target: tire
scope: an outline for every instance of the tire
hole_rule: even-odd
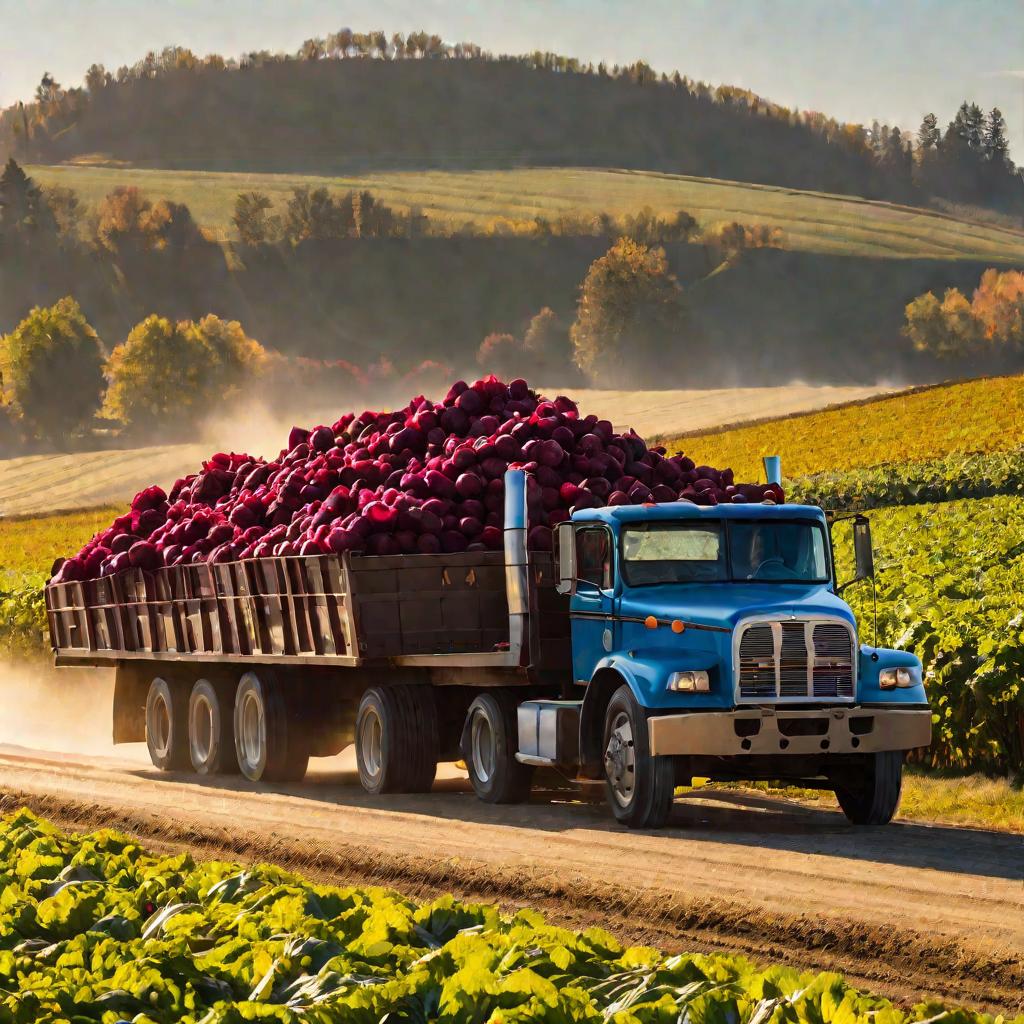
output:
[[[480,800],[494,804],[522,803],[529,798],[533,775],[533,767],[516,761],[515,754],[518,748],[518,724],[515,698],[508,691],[496,690],[479,694],[468,709],[463,737],[463,756],[474,791]]]
[[[603,748],[607,799],[617,820],[630,828],[655,829],[666,825],[672,806],[675,780],[675,764],[670,758],[650,756],[646,714],[627,685],[622,685],[612,696],[606,711]]]
[[[146,740],[151,760],[155,767],[164,771],[175,772],[188,771],[191,765],[188,737],[188,710],[189,700],[187,688],[179,681],[156,677],[150,683],[146,704]]]
[[[431,789],[436,773],[439,750],[439,733],[436,707],[431,687],[401,685],[392,687],[372,687],[365,692],[360,703],[356,723],[356,755],[360,781],[365,791],[372,795],[408,792],[426,792]]]
[[[234,703],[234,687],[227,681],[212,682],[207,679],[199,679],[193,686],[189,701],[188,718],[189,748],[192,767],[200,775],[234,774],[239,771],[237,753],[235,748],[233,707]]]
[[[284,684],[271,670],[243,674],[237,688],[233,713],[235,751],[240,772],[251,782],[299,782],[306,774],[309,756],[300,718],[295,712]]]
[[[856,775],[851,774],[835,784],[834,790],[841,808],[849,821],[857,825],[887,825],[895,814],[900,802],[904,757],[904,751],[887,751],[860,756],[860,766]]]

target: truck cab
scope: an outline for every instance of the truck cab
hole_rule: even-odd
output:
[[[633,827],[656,827],[666,821],[675,788],[697,777],[721,780],[781,779],[834,790],[850,821],[867,824],[888,822],[897,807],[905,752],[930,743],[931,719],[918,658],[909,652],[880,649],[860,642],[857,621],[836,580],[830,526],[821,508],[800,505],[740,504],[708,507],[682,502],[581,510],[557,529],[558,588],[570,598],[573,685],[579,692],[579,761],[583,775],[605,778],[609,802],[618,820]],[[854,524],[858,569],[853,583],[872,574],[868,521],[859,516]],[[530,734],[532,717],[521,713],[520,734]],[[547,714],[574,715],[565,704]]]

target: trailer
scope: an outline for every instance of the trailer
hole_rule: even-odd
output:
[[[526,800],[537,768],[555,769],[571,779],[604,782],[611,808],[621,823],[653,828],[666,822],[675,788],[696,776],[718,779],[789,779],[834,790],[851,822],[888,822],[898,803],[904,754],[930,742],[931,719],[917,657],[858,643],[857,624],[836,583],[829,525],[817,507],[770,504],[699,507],[687,502],[581,510],[555,529],[551,551],[527,550],[526,475],[511,469],[505,479],[504,551],[408,556],[294,556],[128,571],[84,582],[48,583],[45,604],[57,666],[114,666],[113,742],[146,741],[154,765],[167,771],[238,772],[251,781],[299,781],[311,757],[332,756],[354,742],[361,785],[371,794],[428,791],[441,761],[464,760],[476,795],[494,804]],[[859,581],[873,574],[867,520],[854,522]]]

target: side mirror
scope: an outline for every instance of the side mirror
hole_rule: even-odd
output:
[[[873,553],[869,518],[859,515],[854,519],[853,534],[856,575],[857,581],[874,577]]]
[[[574,526],[570,521],[558,524],[555,533],[556,557],[558,567],[559,579],[556,588],[557,593],[570,596],[576,592],[576,550]]]

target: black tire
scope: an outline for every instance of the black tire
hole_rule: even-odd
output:
[[[233,717],[235,749],[240,772],[251,781],[282,782],[300,781],[305,775],[308,767],[309,754],[300,717],[282,681],[271,671],[262,669],[258,672],[249,672],[242,676],[236,691]]]
[[[889,823],[897,811],[901,797],[904,751],[887,751],[870,754],[860,755],[858,769],[846,773],[841,781],[836,781],[834,788],[840,806],[849,821],[857,825],[883,825]]]
[[[356,755],[360,781],[365,791],[372,795],[407,792],[428,792],[435,778],[439,751],[439,733],[436,707],[432,689],[427,686],[399,686],[391,687],[372,687],[365,692],[360,702],[356,723]]]
[[[193,686],[189,700],[188,721],[190,759],[193,768],[198,775],[238,774],[239,768],[234,736],[234,686],[227,680],[211,681],[202,677]]]
[[[472,786],[478,798],[487,803],[502,804],[520,803],[528,800],[532,785],[533,767],[518,762],[515,757],[518,746],[517,702],[511,693],[503,690],[483,692],[476,697],[468,709],[463,737],[462,751]]]
[[[404,704],[409,739],[405,775],[405,792],[422,793],[431,791],[436,775],[440,752],[440,729],[433,687],[427,685],[396,686],[398,699]]]
[[[188,716],[189,694],[188,689],[181,681],[155,677],[150,684],[146,704],[146,742],[153,765],[164,771],[188,771],[191,766],[188,736]]]
[[[650,756],[646,714],[627,685],[622,685],[613,695],[607,707],[603,737],[604,765],[607,799],[617,820],[630,828],[655,829],[666,825],[672,806],[675,780],[675,764],[670,758]]]

